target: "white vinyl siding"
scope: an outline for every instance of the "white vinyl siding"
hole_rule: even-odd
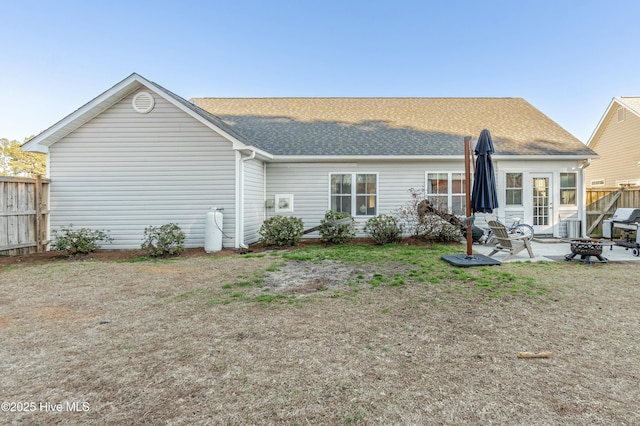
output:
[[[411,199],[410,188],[423,189],[425,184],[425,170],[430,169],[433,163],[414,161],[399,162],[389,161],[376,161],[372,162],[346,163],[267,163],[267,198],[272,200],[275,194],[290,193],[295,196],[295,210],[287,215],[299,217],[303,220],[305,229],[319,225],[325,214],[329,210],[330,190],[329,178],[331,174],[341,174],[358,173],[371,174],[373,170],[377,176],[377,214],[392,214]],[[361,230],[370,216],[355,217],[360,237],[366,236]],[[459,169],[459,164],[442,162],[436,164],[439,170],[446,169],[448,163],[455,170]],[[267,216],[273,216],[276,212],[272,208],[267,210]],[[317,236],[316,232],[307,235],[312,237]]]
[[[204,243],[204,229],[206,213],[214,206],[224,208],[224,231],[223,246],[234,247],[235,189],[235,154],[228,141],[154,93],[155,107],[147,114],[136,113],[132,107],[133,93],[128,96],[54,145],[50,147],[51,205],[51,229],[55,230],[64,225],[106,230],[116,240],[103,248],[125,249],[139,248],[142,241],[144,228],[151,225],[157,226],[171,222],[177,223],[187,235],[186,247],[202,247]]]
[[[245,206],[244,211],[244,244],[250,244],[259,240],[259,230],[264,219],[264,192],[265,188],[264,177],[264,162],[256,160],[252,160],[244,163],[245,180],[244,185],[245,192],[244,199]]]
[[[426,173],[446,173],[448,177],[460,175],[460,161],[364,161],[348,163],[267,163],[266,198],[272,200],[275,194],[293,194],[295,198],[295,210],[286,214],[302,218],[305,229],[319,225],[327,210],[330,197],[330,175],[348,173],[370,173],[374,170],[378,176],[377,185],[377,214],[396,214],[398,209],[406,205],[411,199],[410,188],[421,190],[425,189]],[[578,162],[569,160],[557,162],[547,161],[495,161],[500,208],[493,213],[510,224],[515,216],[520,217],[526,222],[532,219],[525,213],[531,210],[530,193],[522,193],[523,205],[505,206],[506,172],[524,171],[525,181],[532,171],[548,171],[553,174],[554,188],[554,204],[562,208],[554,209],[556,216],[576,215],[583,202],[581,195],[576,206],[560,206],[560,175],[558,170],[571,170],[577,166]],[[355,216],[359,237],[368,236],[361,230],[369,217],[361,217]],[[275,208],[267,208],[267,216],[275,216]],[[478,215],[477,224],[483,224],[484,215]],[[307,234],[307,237],[318,237],[317,232]],[[456,193],[461,198],[464,193]],[[580,196],[581,187],[577,187]]]

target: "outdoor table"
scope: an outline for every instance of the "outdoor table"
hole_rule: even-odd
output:
[[[588,238],[579,238],[577,239],[564,239],[561,241],[569,242],[571,246],[571,253],[565,256],[566,261],[572,260],[575,256],[580,255],[580,260],[584,260],[586,264],[591,264],[591,257],[594,256],[601,262],[605,263],[609,260],[602,256],[603,246],[612,246],[613,242],[609,240],[596,240]]]

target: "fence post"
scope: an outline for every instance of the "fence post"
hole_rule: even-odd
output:
[[[35,200],[34,199],[35,209],[35,223],[36,253],[40,253],[42,250],[42,208],[42,184],[41,175],[36,175],[34,184],[35,186],[34,194]]]

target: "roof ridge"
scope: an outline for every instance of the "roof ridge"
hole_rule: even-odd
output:
[[[204,97],[192,97],[189,101],[193,99],[214,99],[218,100],[223,99],[236,100],[259,99],[265,100],[266,99],[352,99],[356,100],[363,99],[367,100],[386,99],[397,99],[402,100],[413,99],[436,100],[480,100],[484,99],[489,100],[503,100],[507,99],[524,100],[524,97],[431,97],[409,96],[357,96],[353,97],[345,96],[282,96],[270,97],[266,96],[252,97],[214,97],[206,96]]]

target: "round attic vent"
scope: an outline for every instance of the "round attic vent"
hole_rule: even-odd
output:
[[[155,103],[153,96],[149,93],[145,91],[137,93],[133,98],[132,105],[134,110],[139,113],[145,114],[153,110]]]

